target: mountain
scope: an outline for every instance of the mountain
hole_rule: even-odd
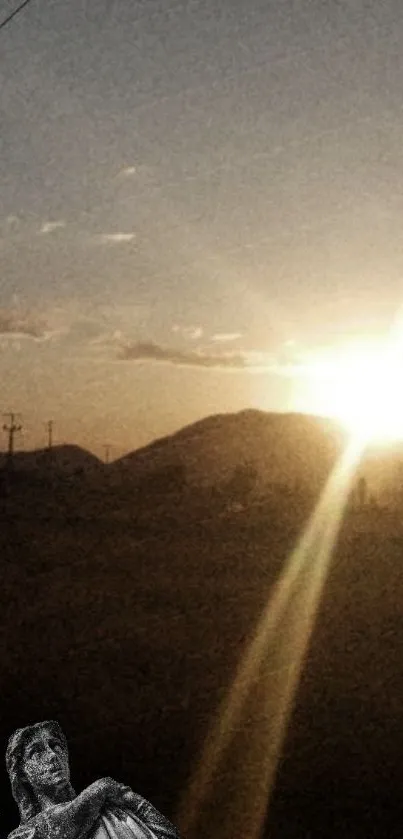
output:
[[[173,434],[157,440],[106,465],[92,453],[78,446],[66,444],[55,446],[51,450],[17,451],[14,456],[15,470],[19,472],[48,473],[50,469],[55,473],[63,475],[83,474],[91,476],[101,490],[105,480],[109,488],[128,485],[147,485],[148,491],[163,493],[185,479],[188,485],[207,489],[224,485],[243,467],[251,470],[256,491],[266,493],[279,488],[308,490],[316,495],[347,442],[347,434],[337,422],[321,417],[295,413],[271,413],[249,409],[235,413],[212,415],[187,426]],[[373,446],[364,453],[357,471],[357,481],[361,475],[366,478],[368,494],[375,494],[378,500],[387,503],[403,502],[403,443],[386,446]],[[0,454],[0,469],[5,465],[7,456],[4,452]]]
[[[230,479],[237,467],[246,466],[256,470],[258,486],[263,488],[273,484],[295,485],[304,484],[322,484],[343,445],[345,437],[337,423],[318,417],[292,413],[267,413],[256,410],[245,410],[238,413],[211,416],[186,427],[174,434],[158,440],[113,462],[110,466],[110,473],[124,474],[134,480],[142,481],[152,473],[161,473],[170,468],[183,467],[188,483],[203,486],[217,485]]]
[[[43,471],[47,472],[51,467],[52,471],[68,474],[74,474],[81,470],[85,473],[92,473],[97,470],[101,471],[104,466],[103,462],[94,455],[86,450],[78,446],[70,444],[55,445],[50,451],[48,448],[28,451],[16,451],[13,457],[13,465],[15,470],[19,472],[26,471],[38,473]],[[3,451],[0,455],[0,468],[5,467],[7,460],[7,454]]]
[[[229,480],[239,466],[246,466],[256,470],[256,490],[265,492],[280,485],[293,489],[308,489],[314,493],[321,487],[348,440],[348,435],[336,421],[321,417],[297,413],[271,413],[249,409],[233,414],[222,414],[210,416],[128,454],[110,464],[108,473],[117,480],[127,480],[141,484],[154,475],[156,481],[170,470],[183,469],[188,484],[204,487],[217,486]],[[357,470],[357,480],[362,476],[366,478],[368,495],[373,494],[384,503],[403,502],[403,442],[382,446],[371,445],[364,452]]]

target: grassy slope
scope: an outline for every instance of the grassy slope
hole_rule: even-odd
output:
[[[71,511],[82,516],[65,520],[66,499],[54,504],[51,518],[40,520],[45,505],[38,494],[28,503],[8,502],[9,515],[0,532],[3,581],[1,603],[0,663],[2,691],[0,725],[3,742],[15,727],[43,718],[56,717],[62,722],[71,744],[73,777],[79,787],[107,773],[130,784],[171,815],[191,764],[196,757],[211,715],[229,679],[245,639],[253,626],[298,531],[298,521],[285,523],[282,511],[268,519],[260,513],[241,519],[186,523],[178,501],[147,514],[147,504],[136,516],[142,527],[135,528],[128,508],[125,521],[115,521],[107,509],[86,521],[83,501]],[[385,795],[399,809],[403,746],[403,526],[389,517],[372,515],[346,525],[332,568],[304,672],[287,741],[272,810],[272,836],[348,836],[347,821],[354,837],[366,820],[378,836],[393,835],[375,824]],[[331,831],[338,818],[344,826]]]

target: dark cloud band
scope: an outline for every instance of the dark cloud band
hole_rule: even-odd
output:
[[[219,368],[242,369],[248,366],[244,357],[240,354],[228,354],[216,355],[194,351],[183,351],[178,349],[162,347],[154,342],[137,342],[132,344],[128,344],[123,347],[119,353],[118,359],[125,361],[139,361],[147,360],[157,362],[164,362],[179,366],[184,366],[208,368]]]
[[[36,317],[31,314],[22,314],[4,309],[0,311],[0,335],[9,336],[24,336],[39,340],[46,337],[46,324]]]

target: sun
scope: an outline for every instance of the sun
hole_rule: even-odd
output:
[[[376,342],[368,340],[359,342],[332,353],[324,354],[303,365],[305,382],[307,389],[306,395],[309,406],[314,412],[338,419],[355,436],[363,442],[386,443],[403,438],[403,353],[401,341]]]

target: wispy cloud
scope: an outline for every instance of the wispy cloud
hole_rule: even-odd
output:
[[[45,221],[42,225],[39,232],[42,234],[46,234],[51,233],[58,229],[64,228],[67,224],[62,220],[56,220],[54,221]]]
[[[121,169],[119,174],[124,177],[130,177],[135,175],[137,171],[136,166],[132,165],[124,167],[122,170]]]
[[[93,344],[97,344],[117,350],[117,349],[127,345],[128,343],[127,335],[120,329],[111,330],[105,331],[97,338],[92,341]]]
[[[235,354],[231,353],[215,354],[199,351],[189,351],[161,346],[151,341],[129,343],[123,346],[118,355],[118,360],[138,362],[146,361],[172,364],[178,366],[183,366],[203,368],[230,369],[244,369],[249,366],[249,360],[247,355],[242,353]]]
[[[4,339],[29,338],[39,341],[57,340],[60,344],[71,345],[80,345],[89,344],[105,331],[107,325],[101,315],[82,300],[64,300],[52,305],[48,305],[43,301],[42,307],[38,306],[34,308],[25,303],[15,294],[13,301],[8,307],[0,308],[0,336]]]
[[[38,314],[31,312],[25,312],[4,308],[0,310],[0,335],[7,337],[17,338],[26,337],[36,340],[45,340],[50,334],[47,323]]]
[[[231,333],[218,333],[212,336],[211,340],[218,342],[229,342],[234,341],[242,337],[242,333],[236,332]]]
[[[47,324],[45,337],[52,340],[57,347],[71,357],[74,353],[82,359],[86,358],[91,362],[102,359],[106,363],[115,363],[114,357],[120,348],[129,342],[133,329],[142,328],[149,312],[148,306],[140,304],[129,298],[122,303],[111,300],[94,300],[90,295],[82,297],[59,298],[48,305],[44,302],[42,312]],[[23,307],[22,301],[16,300],[13,307],[17,311],[21,311]]]
[[[183,337],[188,338],[192,340],[196,340],[201,337],[202,337],[203,333],[203,328],[200,326],[190,326],[182,327],[176,324],[172,327],[172,331],[177,334],[181,334]]]
[[[20,221],[18,217],[15,215],[8,215],[6,218],[6,222],[8,226],[14,227],[18,226]]]
[[[132,242],[135,238],[135,232],[116,232],[114,233],[103,233],[96,236],[97,241],[101,243],[111,243],[118,244]]]

